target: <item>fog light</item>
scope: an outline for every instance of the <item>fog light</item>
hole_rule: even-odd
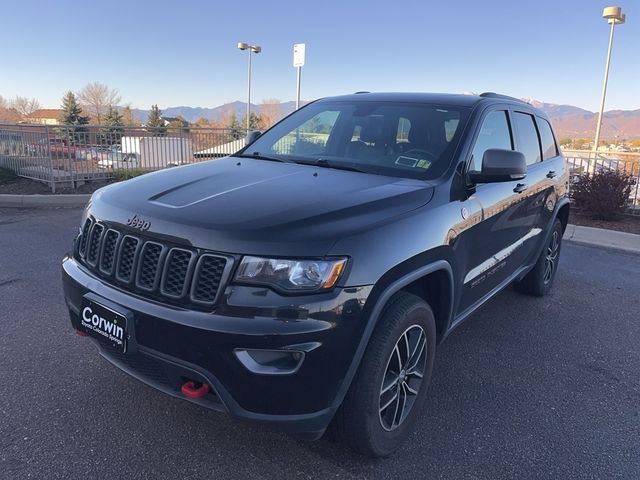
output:
[[[239,361],[252,373],[266,375],[285,375],[295,373],[300,367],[304,358],[304,352],[292,350],[273,350],[251,349],[236,349],[234,352]]]

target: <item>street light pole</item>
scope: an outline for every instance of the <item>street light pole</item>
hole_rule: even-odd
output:
[[[237,47],[241,50],[248,50],[248,66],[247,89],[247,106],[246,123],[246,127],[247,133],[249,133],[250,127],[250,119],[251,97],[251,85],[252,63],[252,52],[257,54],[262,51],[260,46],[254,45],[250,45],[244,42],[238,42]]]
[[[607,57],[605,68],[602,92],[599,112],[598,113],[596,131],[593,148],[593,152],[597,152],[599,145],[603,113],[604,111],[606,94],[610,64],[612,49],[615,25],[624,23],[626,18],[625,14],[622,13],[620,7],[606,7],[603,11],[603,18],[606,18],[608,22],[611,26],[610,33]]]
[[[250,122],[251,88],[251,81],[252,59],[252,51],[253,50],[249,49],[248,58],[248,69],[247,92],[247,103],[246,124],[246,128],[248,134],[249,132],[250,126]]]

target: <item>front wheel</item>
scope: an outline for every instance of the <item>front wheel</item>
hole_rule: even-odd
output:
[[[397,449],[409,434],[415,424],[425,398],[431,375],[435,356],[435,323],[432,311],[428,304],[417,296],[401,291],[389,302],[373,334],[350,389],[334,420],[334,426],[339,439],[355,450],[363,454],[376,457],[387,456]]]
[[[515,287],[520,292],[536,296],[544,296],[550,292],[557,271],[561,250],[563,231],[561,221],[555,218],[549,238],[538,259],[533,269],[520,281],[515,283]]]

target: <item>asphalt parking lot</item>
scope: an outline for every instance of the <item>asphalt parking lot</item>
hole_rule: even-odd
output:
[[[437,352],[435,373],[422,418],[410,440],[394,457],[375,461],[350,453],[326,438],[309,444],[257,425],[244,423],[162,394],[129,378],[100,359],[89,341],[72,333],[62,297],[59,263],[78,227],[80,210],[0,210],[0,477],[4,479],[175,478],[319,478],[586,479],[640,478],[640,262],[639,256],[565,243],[554,294],[542,299],[523,296],[510,289],[500,294],[449,337]]]

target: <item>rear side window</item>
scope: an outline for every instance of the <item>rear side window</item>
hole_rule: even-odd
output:
[[[514,112],[513,115],[514,123],[517,134],[517,150],[523,153],[526,159],[527,164],[530,165],[541,161],[541,153],[537,130],[535,125],[533,116],[522,112]]]
[[[537,117],[541,141],[543,154],[543,161],[554,157],[558,155],[557,147],[555,141],[550,124],[544,119]]]
[[[492,111],[484,119],[473,150],[473,164],[471,169],[477,171],[481,171],[482,161],[483,156],[486,150],[491,149],[503,149],[512,150],[513,147],[509,125],[506,111]]]

